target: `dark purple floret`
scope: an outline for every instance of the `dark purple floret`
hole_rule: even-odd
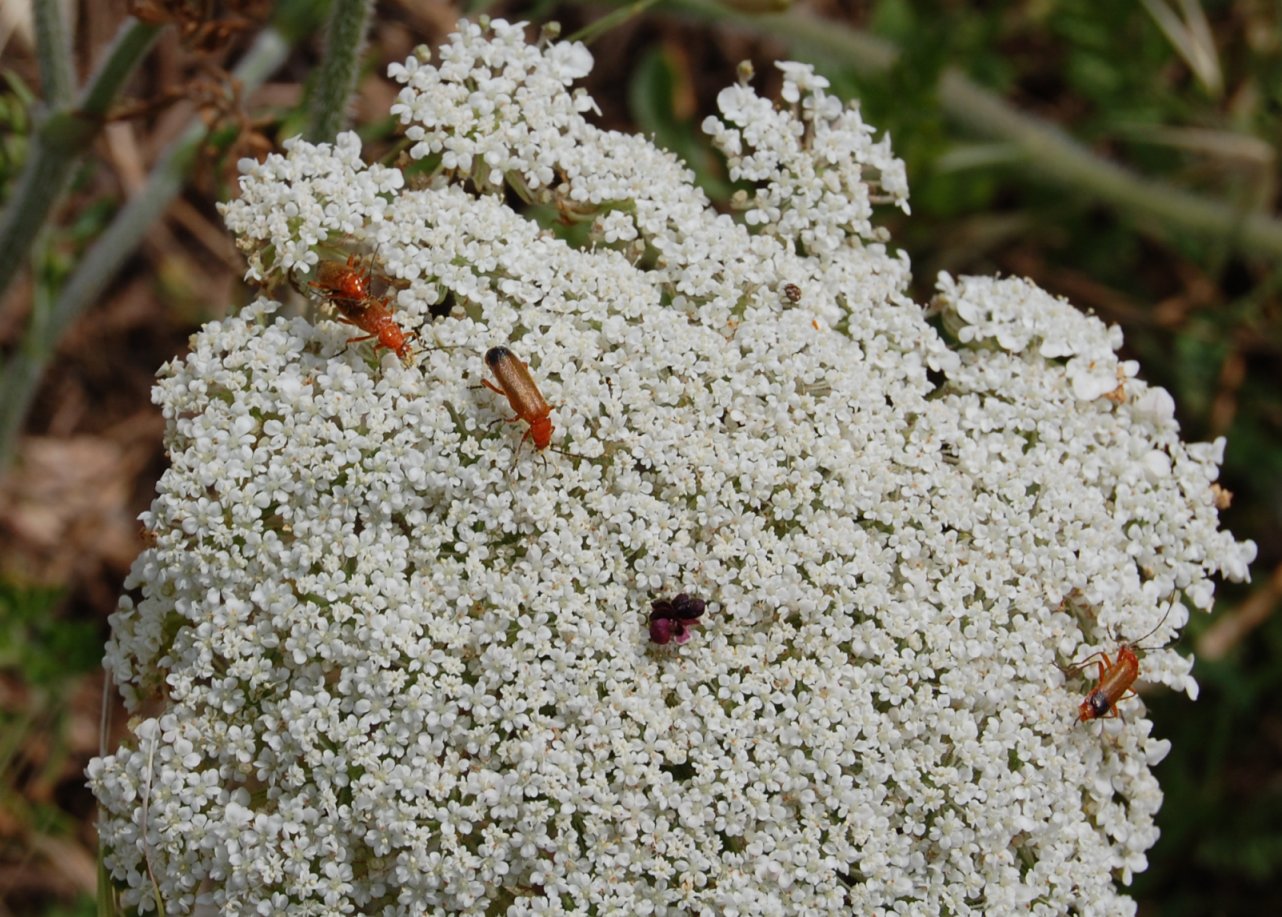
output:
[[[698,618],[705,612],[706,602],[682,592],[672,599],[659,599],[652,602],[652,612],[650,616],[650,637],[655,643],[664,644],[674,640],[679,644],[689,640],[693,628],[699,625]]]
[[[673,619],[666,617],[652,617],[649,624],[650,637],[653,642],[662,645],[667,644],[672,639],[674,627],[680,626]]]
[[[698,626],[698,622],[686,622],[672,618],[660,617],[653,617],[650,623],[650,634],[652,641],[662,645],[674,640],[678,644],[683,644],[689,640],[694,627]]]
[[[671,619],[676,617],[672,601],[667,599],[659,599],[652,602],[652,606],[651,621],[656,618]]]
[[[683,620],[693,620],[699,618],[704,613],[706,605],[703,600],[692,597],[685,593],[680,593],[671,603],[674,617]]]

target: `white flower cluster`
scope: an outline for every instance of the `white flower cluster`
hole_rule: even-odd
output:
[[[746,222],[788,243],[801,245],[812,258],[823,259],[848,245],[851,239],[881,238],[884,234],[872,225],[873,203],[892,202],[908,212],[908,185],[903,163],[892,154],[889,135],[874,144],[872,127],[864,123],[857,108],[846,108],[840,100],[823,92],[830,84],[807,65],[788,62],[779,65],[785,76],[782,96],[791,106],[783,111],[742,83],[722,90],[717,99],[724,120],[709,116],[703,127],[727,158],[731,179],[754,183],[755,193],[744,202]],[[874,198],[874,185],[882,192]]]
[[[362,162],[360,140],[354,133],[344,133],[325,155],[270,156],[262,165],[248,159],[240,164],[256,180],[243,182],[241,199],[224,210],[228,228],[239,235],[238,244],[249,260],[248,280],[263,281],[276,271],[287,272],[316,265],[320,259],[316,246],[330,236],[353,236],[382,221],[390,196],[402,188],[405,179],[401,171],[377,165],[367,166]],[[300,140],[297,136],[284,142],[287,151],[293,150]]]
[[[171,463],[145,521],[155,542],[137,561],[114,621],[106,663],[137,720],[129,742],[91,765],[105,864],[130,907],[268,914],[501,914],[1133,913],[1114,881],[1144,868],[1161,794],[1149,768],[1166,753],[1137,700],[1122,701],[1126,719],[1080,724],[1074,714],[1091,681],[1059,667],[1161,625],[1146,643],[1162,647],[1212,594],[1210,575],[1245,576],[1255,548],[1218,531],[1211,487],[1223,447],[1181,444],[1168,399],[1115,358],[1119,335],[1024,282],[945,278],[931,311],[907,299],[908,264],[874,239],[868,179],[902,202],[903,169],[806,67],[785,66],[785,113],[739,86],[708,130],[755,192],[744,220],[717,213],[674,158],[641,139],[595,129],[582,117],[593,105],[566,85],[592,63],[581,45],[528,46],[519,26],[463,27],[432,67],[419,56],[393,71],[405,85],[397,106],[420,162],[411,175],[361,164],[354,136],[250,164],[227,217],[259,278],[303,269],[336,250],[360,254],[389,285],[395,322],[420,334],[410,365],[347,340],[351,326],[284,318],[267,299],[204,329],[158,382]],[[502,396],[482,387],[488,348],[509,346],[552,406],[552,448],[536,452]],[[1143,678],[1192,691],[1188,662],[1168,649],[1143,655]],[[651,606],[699,618],[685,642],[651,640]],[[593,221],[592,245],[579,247],[547,229],[559,216]]]

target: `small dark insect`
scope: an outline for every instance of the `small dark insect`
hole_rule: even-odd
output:
[[[703,614],[707,605],[704,601],[683,592],[671,599],[661,599],[653,601],[649,622],[650,639],[654,642],[662,645],[674,640],[679,644],[687,642],[690,638],[693,629],[702,623],[698,620]]]
[[[797,285],[792,283],[788,283],[783,286],[783,291],[786,298],[793,304],[800,302],[802,295],[802,289]]]

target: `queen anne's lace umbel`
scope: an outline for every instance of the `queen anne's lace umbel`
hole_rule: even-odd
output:
[[[105,661],[131,709],[143,715],[122,747],[90,765],[106,865],[130,905],[181,915],[206,904],[229,913],[708,914],[1134,912],[1114,883],[1144,868],[1161,794],[1149,768],[1167,752],[1136,699],[1123,702],[1127,720],[1081,725],[1073,717],[1090,681],[1056,667],[1165,623],[1147,642],[1163,646],[1212,595],[1211,575],[1244,578],[1255,548],[1218,530],[1212,490],[1224,444],[1183,445],[1168,396],[1115,356],[1121,334],[1021,280],[943,279],[929,310],[907,298],[908,265],[871,223],[873,202],[906,203],[903,166],[806,66],[786,64],[782,108],[741,85],[724,91],[707,129],[744,185],[742,219],[716,212],[677,159],[643,139],[593,128],[591,99],[568,88],[592,66],[579,44],[528,45],[519,26],[463,27],[431,66],[422,54],[393,69],[416,170],[365,165],[355,135],[244,164],[241,197],[224,211],[258,280],[298,282],[318,260],[362,252],[393,282],[396,321],[422,334],[411,367],[352,344],[350,326],[284,318],[267,298],[196,335],[189,357],[165,366],[156,390],[172,464],[144,521],[155,537],[130,574]],[[525,359],[553,410],[555,451],[535,455],[501,397],[480,387],[485,349],[501,343]],[[684,642],[652,640],[652,608],[707,603]],[[1143,678],[1193,693],[1189,661],[1167,649],[1143,655]],[[589,222],[587,237],[541,227]]]

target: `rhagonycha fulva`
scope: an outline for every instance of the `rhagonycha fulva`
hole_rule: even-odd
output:
[[[549,446],[553,430],[550,415],[552,408],[544,399],[527,366],[508,347],[499,346],[488,349],[483,358],[497,380],[497,385],[486,379],[482,380],[484,386],[506,397],[515,415],[508,422],[523,420],[530,425],[522,438],[521,445],[529,438],[538,450],[545,450]]]
[[[1081,672],[1092,664],[1097,666],[1097,685],[1080,704],[1078,710],[1078,720],[1082,722],[1105,718],[1119,718],[1120,714],[1117,705],[1121,700],[1135,695],[1131,688],[1139,675],[1139,657],[1136,651],[1144,649],[1139,644],[1158,630],[1169,616],[1173,603],[1158,623],[1148,632],[1134,641],[1120,643],[1113,660],[1103,651],[1097,652],[1068,667],[1066,671]]]
[[[393,351],[405,365],[409,365],[412,352],[409,342],[417,334],[404,332],[394,320],[388,307],[390,296],[375,297],[371,290],[372,268],[368,263],[362,271],[357,255],[352,254],[344,264],[336,261],[323,261],[316,268],[316,280],[309,282],[309,286],[320,291],[337,310],[341,321],[352,325],[367,333],[348,339],[348,344],[375,339],[375,350],[381,347]]]

